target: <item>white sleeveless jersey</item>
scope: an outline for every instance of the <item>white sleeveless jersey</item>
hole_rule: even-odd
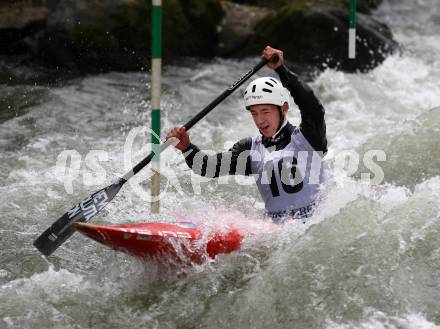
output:
[[[306,139],[299,128],[295,127],[292,133],[290,143],[281,150],[275,151],[275,147],[267,149],[262,143],[262,136],[260,135],[252,138],[251,154],[250,152],[252,173],[256,179],[257,186],[266,206],[267,213],[274,218],[287,216],[297,218],[303,218],[308,217],[312,214],[314,204],[319,192],[319,185],[323,182],[324,178],[322,154],[316,152]]]

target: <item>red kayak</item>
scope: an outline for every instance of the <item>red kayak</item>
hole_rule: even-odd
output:
[[[75,225],[78,231],[84,235],[115,250],[124,252],[137,257],[152,259],[160,262],[179,261],[177,262],[187,261],[200,263],[208,256],[212,258],[221,253],[229,253],[240,248],[243,237],[236,229],[230,228],[207,233],[202,231],[198,226],[192,223],[178,223],[174,224],[155,222],[145,223],[114,225],[96,225],[85,223],[76,223]]]

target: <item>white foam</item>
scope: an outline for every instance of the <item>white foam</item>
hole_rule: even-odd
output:
[[[369,316],[367,320],[360,322],[362,323],[348,324],[339,324],[335,322],[329,320],[326,329],[439,329],[440,327],[433,322],[429,321],[423,314],[417,313],[410,313],[399,316],[387,315],[384,312],[376,311]]]

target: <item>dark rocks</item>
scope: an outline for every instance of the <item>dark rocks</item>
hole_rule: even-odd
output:
[[[40,39],[41,51],[50,50],[44,55],[46,59],[52,57],[51,61],[71,63],[83,71],[108,70],[112,69],[121,70],[136,70],[148,66],[151,49],[150,43],[151,27],[151,1],[141,0],[127,0],[106,3],[106,8],[99,8],[103,2],[98,0],[94,11],[89,2],[83,4],[83,8],[93,11],[93,15],[79,11],[75,12],[71,11],[57,19],[49,20],[48,29]],[[163,2],[163,54],[164,58],[195,55],[204,56],[213,56],[217,44],[216,33],[217,26],[220,22],[222,14],[222,9],[217,1],[195,0],[168,0]],[[66,8],[61,0],[56,7]],[[61,28],[52,28],[59,25]]]
[[[363,13],[367,13],[367,14],[371,13],[371,11],[377,8],[382,2],[382,0],[364,0],[360,1],[358,0],[357,3],[357,11]]]
[[[166,61],[184,56],[199,56],[208,57],[219,56],[238,57],[259,55],[263,47],[269,44],[285,50],[288,60],[305,67],[312,65],[319,68],[332,67],[348,71],[367,70],[382,62],[387,55],[398,48],[388,27],[371,17],[371,12],[382,0],[358,1],[357,28],[357,60],[348,60],[348,0],[237,0],[233,1],[209,0],[164,0],[163,5],[163,56]],[[15,0],[0,3],[0,65],[14,55],[14,61],[30,65],[34,63],[48,67],[57,72],[72,74],[113,70],[137,70],[149,67],[151,22],[151,0],[145,0]]]
[[[30,60],[65,71],[76,72],[92,72],[112,70],[137,70],[149,66],[151,23],[151,0],[108,0],[104,1],[92,0],[67,0],[27,1],[16,1],[9,11],[16,10],[21,11],[30,4],[41,11],[48,13],[43,20],[43,25],[24,36],[27,40],[17,35],[24,32],[25,27],[30,26],[32,22],[23,25],[12,38],[18,40],[17,44],[22,44],[22,53],[27,53]],[[214,56],[217,45],[217,29],[222,17],[223,12],[219,2],[215,0],[165,0],[163,4],[163,57],[168,58],[183,56]],[[16,48],[8,37],[2,37],[1,33],[15,27],[9,26],[0,32],[1,55],[10,54],[17,54]]]
[[[20,5],[18,6],[15,1],[2,1],[0,4],[0,54],[3,55],[26,53],[28,49],[31,38],[36,32],[45,26],[49,13],[49,11],[47,7],[38,2],[25,1]]]
[[[372,17],[358,12],[357,19],[356,59],[352,60],[348,59],[348,9],[343,7],[344,1],[330,0],[326,1],[322,0],[312,3],[305,1],[292,1],[267,15],[257,23],[252,34],[244,35],[237,30],[236,36],[242,36],[241,45],[234,51],[229,53],[230,56],[251,56],[257,54],[268,44],[284,50],[288,60],[300,64],[312,65],[319,68],[331,67],[349,71],[365,71],[378,65],[391,53],[397,49],[397,44],[393,39],[391,32],[387,26],[379,22]],[[377,2],[371,1],[370,6],[364,6],[364,9],[371,9]]]
[[[23,5],[17,6],[15,1],[3,1],[0,5],[0,30],[19,30],[27,27],[31,25],[46,21],[48,17],[49,12],[47,7],[43,6],[37,2],[27,1],[23,2]]]
[[[222,5],[225,15],[222,22],[219,36],[219,40],[217,52],[218,56],[233,56],[239,54],[243,47],[246,47],[248,41],[254,34],[257,23],[274,11],[270,9],[263,7],[248,5],[242,5],[227,1],[222,1]]]

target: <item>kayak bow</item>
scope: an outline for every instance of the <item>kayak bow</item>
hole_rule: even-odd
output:
[[[161,262],[178,261],[190,261],[199,263],[206,259],[206,255],[212,258],[221,253],[229,253],[240,248],[243,237],[236,229],[231,228],[206,234],[196,225],[192,223],[178,223],[174,224],[155,222],[148,223],[125,224],[119,225],[97,225],[85,223],[76,223],[75,226],[78,231],[84,235],[94,240],[115,250],[124,252],[133,256],[149,259]]]

